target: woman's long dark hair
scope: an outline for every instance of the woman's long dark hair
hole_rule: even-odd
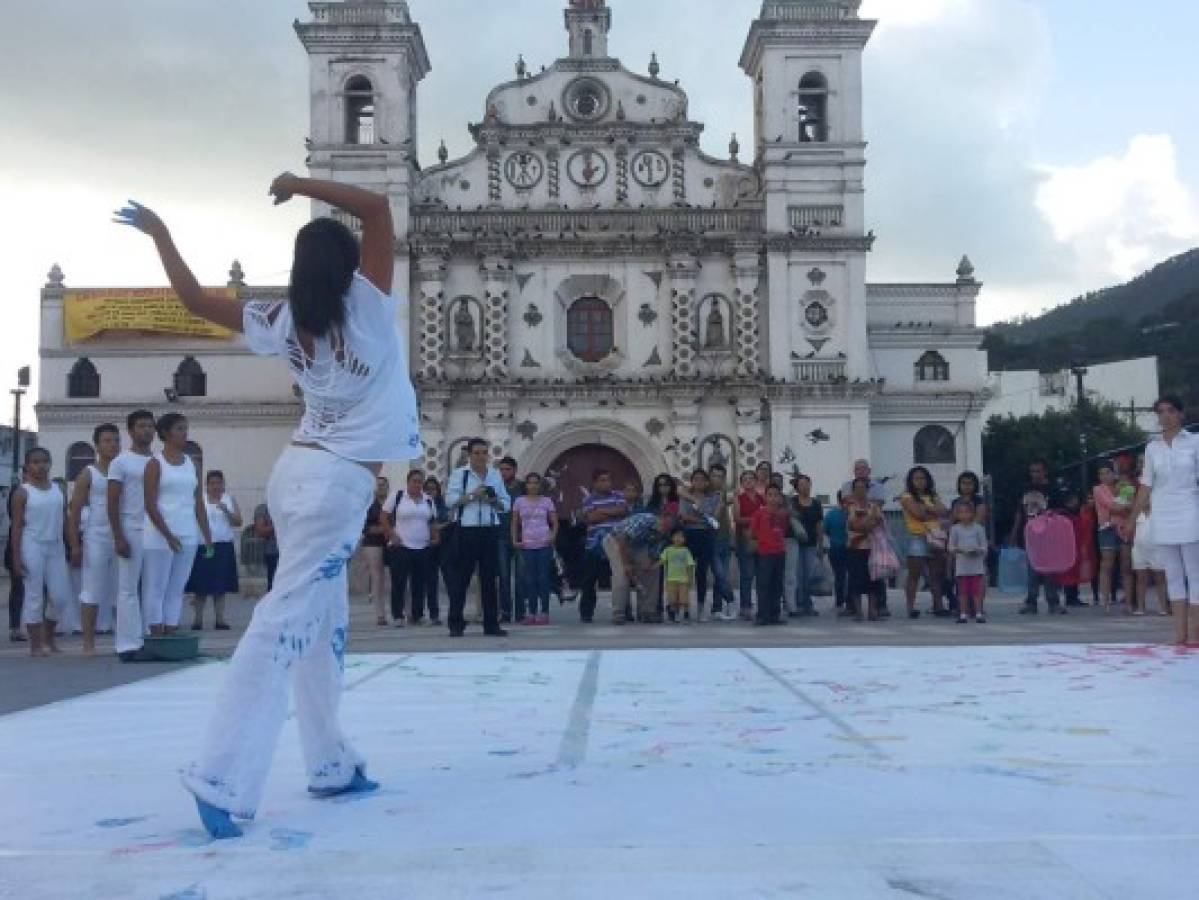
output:
[[[331,218],[318,218],[301,228],[296,237],[294,258],[289,287],[290,310],[297,330],[315,337],[323,337],[333,329],[344,324],[346,315],[345,298],[360,263],[360,250],[357,239],[346,226]]]
[[[667,503],[679,503],[679,498],[677,482],[671,475],[664,473],[657,476],[654,481],[652,492],[647,504],[647,509],[652,512],[662,512],[662,501],[659,487],[664,481],[670,485],[670,490],[667,496]]]
[[[914,478],[917,473],[923,473],[926,479],[926,489],[923,493],[923,496],[932,497],[936,495],[936,491],[935,482],[931,473],[928,469],[923,466],[916,466],[910,470],[907,476],[905,484],[906,491],[914,498],[918,498],[922,496],[917,490],[914,485]]]
[[[972,471],[964,471],[959,475],[957,483],[957,493],[962,496],[961,486],[963,482],[968,482],[972,484],[973,490],[972,497],[977,501],[982,501],[982,489],[981,482],[977,474]]]

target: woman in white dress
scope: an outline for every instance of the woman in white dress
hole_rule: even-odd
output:
[[[29,636],[31,655],[37,658],[59,652],[55,639],[56,625],[71,599],[72,588],[68,569],[64,531],[67,502],[64,492],[49,479],[51,456],[44,448],[29,449],[25,457],[26,482],[15,491],[12,515],[11,547],[14,571],[24,578],[25,599],[23,607],[23,620]]]
[[[95,464],[86,466],[76,479],[69,509],[68,530],[72,565],[81,569],[81,589],[80,596],[84,656],[94,655],[97,626],[106,627],[106,619],[112,621],[119,589],[117,557],[114,538],[107,512],[108,476],[112,462],[120,452],[120,430],[115,424],[104,424],[97,427],[92,436],[97,456]]]
[[[1146,449],[1141,485],[1130,519],[1135,523],[1151,504],[1150,538],[1155,548],[1158,564],[1166,573],[1167,589],[1175,623],[1175,643],[1181,646],[1191,641],[1199,641],[1199,437],[1183,430],[1184,408],[1180,398],[1168,396],[1159,400],[1154,407],[1162,432]],[[1195,637],[1190,634],[1189,621],[1193,621]]]
[[[212,555],[212,540],[204,498],[200,489],[197,468],[194,462],[186,453],[188,438],[187,418],[178,413],[168,413],[158,420],[156,429],[163,446],[147,464],[144,477],[144,501],[145,505],[143,586],[142,595],[143,621],[153,635],[172,634],[178,630],[186,585],[202,538],[206,555]]]
[[[194,795],[203,825],[214,838],[233,838],[243,833],[231,818],[252,819],[257,812],[280,731],[287,714],[289,684],[295,683],[296,714],[311,794],[321,798],[379,787],[366,777],[366,763],[340,729],[338,717],[348,626],[346,567],[356,548],[382,463],[415,459],[422,455],[415,393],[397,328],[400,304],[391,293],[395,262],[394,230],[389,198],[351,186],[283,174],[269,188],[278,205],[298,195],[344,211],[362,223],[361,246],[350,230],[333,218],[316,218],[298,232],[287,300],[238,302],[202,289],[182,259],[165,225],[154,213],[132,202],[116,219],[152,236],[174,290],[191,313],[244,334],[253,353],[282,358],[303,396],[306,407],[297,431],[276,465],[267,487],[267,501],[276,529],[281,559],[272,590],[261,600],[229,666],[198,761],[185,773],[184,784]]]

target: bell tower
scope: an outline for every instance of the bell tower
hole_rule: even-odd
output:
[[[608,38],[611,26],[611,11],[607,6],[605,0],[570,0],[570,4],[565,13],[565,23],[570,36],[569,47],[569,55],[571,59],[608,58]]]
[[[409,199],[417,164],[417,86],[431,68],[420,27],[412,20],[406,0],[314,0],[308,4],[313,19],[293,26],[310,59],[310,124],[308,168],[313,177],[347,182],[391,196],[397,236],[405,237],[409,229]],[[326,214],[328,210],[314,206],[314,215]]]

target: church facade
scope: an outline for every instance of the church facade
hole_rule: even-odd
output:
[[[964,257],[952,281],[916,284],[868,284],[867,265],[874,240],[866,215],[866,141],[862,125],[862,57],[876,23],[858,16],[859,0],[766,0],[753,20],[739,61],[755,116],[755,135],[731,138],[724,158],[705,155],[684,88],[661,78],[656,57],[642,75],[623,66],[608,43],[613,12],[603,0],[572,0],[565,12],[567,55],[536,74],[518,59],[514,80],[496,86],[482,102],[467,156],[418,162],[420,82],[430,70],[430,53],[406,2],[310,2],[311,18],[295,27],[311,62],[310,173],[373,188],[390,195],[397,228],[396,285],[409,285],[403,323],[421,406],[425,470],[444,477],[470,436],[486,437],[497,457],[511,454],[528,470],[550,472],[568,503],[599,464],[647,486],[658,471],[681,475],[720,460],[736,472],[765,461],[811,473],[821,494],[836,490],[856,457],[871,458],[879,475],[898,476],[918,462],[944,477],[965,467],[981,470],[981,433],[988,375],[974,314],[981,286]],[[43,292],[43,366],[39,415],[44,439],[66,456],[103,412],[156,402],[187,358],[209,379],[205,395],[182,400],[210,465],[232,469],[234,458],[247,467],[244,490],[257,494],[298,410],[285,377],[229,341],[105,334],[77,347],[66,343],[62,324],[63,280],[59,272]],[[81,359],[115,389],[93,398],[68,396]],[[235,270],[229,284],[242,295],[257,295]]]

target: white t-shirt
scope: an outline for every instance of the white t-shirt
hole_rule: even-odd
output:
[[[197,544],[201,538],[196,516],[195,496],[198,480],[195,464],[185,455],[179,465],[170,464],[160,452],[154,458],[158,461],[161,471],[158,494],[158,510],[171,534],[183,544]],[[147,514],[144,527],[144,545],[146,549],[169,549],[166,539],[151,522]]]
[[[141,531],[144,525],[144,474],[146,466],[152,457],[148,455],[144,456],[130,451],[124,451],[113,460],[109,468],[108,480],[122,484],[121,506],[122,524],[125,529]]]
[[[406,490],[399,495],[399,503],[394,497],[387,505],[384,510],[394,523],[398,544],[406,549],[417,550],[427,549],[431,540],[431,523],[436,519],[436,510],[432,500],[423,494],[419,499],[413,500]]]
[[[107,495],[108,477],[94,465],[89,465],[89,492],[87,505],[81,509],[80,520],[81,529],[86,537],[97,541],[112,540],[111,528],[107,513]]]
[[[30,482],[19,488],[26,494],[23,539],[45,544],[63,544],[63,538],[65,497],[58,485],[52,483],[46,488],[40,488]]]
[[[1160,436],[1146,447],[1142,484],[1152,489],[1151,498],[1150,536],[1154,544],[1165,546],[1199,542],[1199,436],[1184,431],[1179,433],[1169,446]]]
[[[234,529],[227,515],[221,508],[221,504],[235,512],[239,510],[235,500],[230,494],[226,493],[222,497],[220,503],[212,503],[205,494],[205,503],[211,536],[213,543],[233,543],[235,539]]]
[[[318,445],[341,457],[358,462],[382,462],[414,459],[422,455],[415,391],[409,377],[406,354],[396,326],[398,302],[395,297],[383,293],[357,272],[345,297],[346,317],[344,327],[314,342],[315,359],[308,359],[298,340],[289,304],[286,300],[247,302],[243,319],[247,345],[257,355],[285,357],[293,378],[304,394],[305,411],[293,441]]]

